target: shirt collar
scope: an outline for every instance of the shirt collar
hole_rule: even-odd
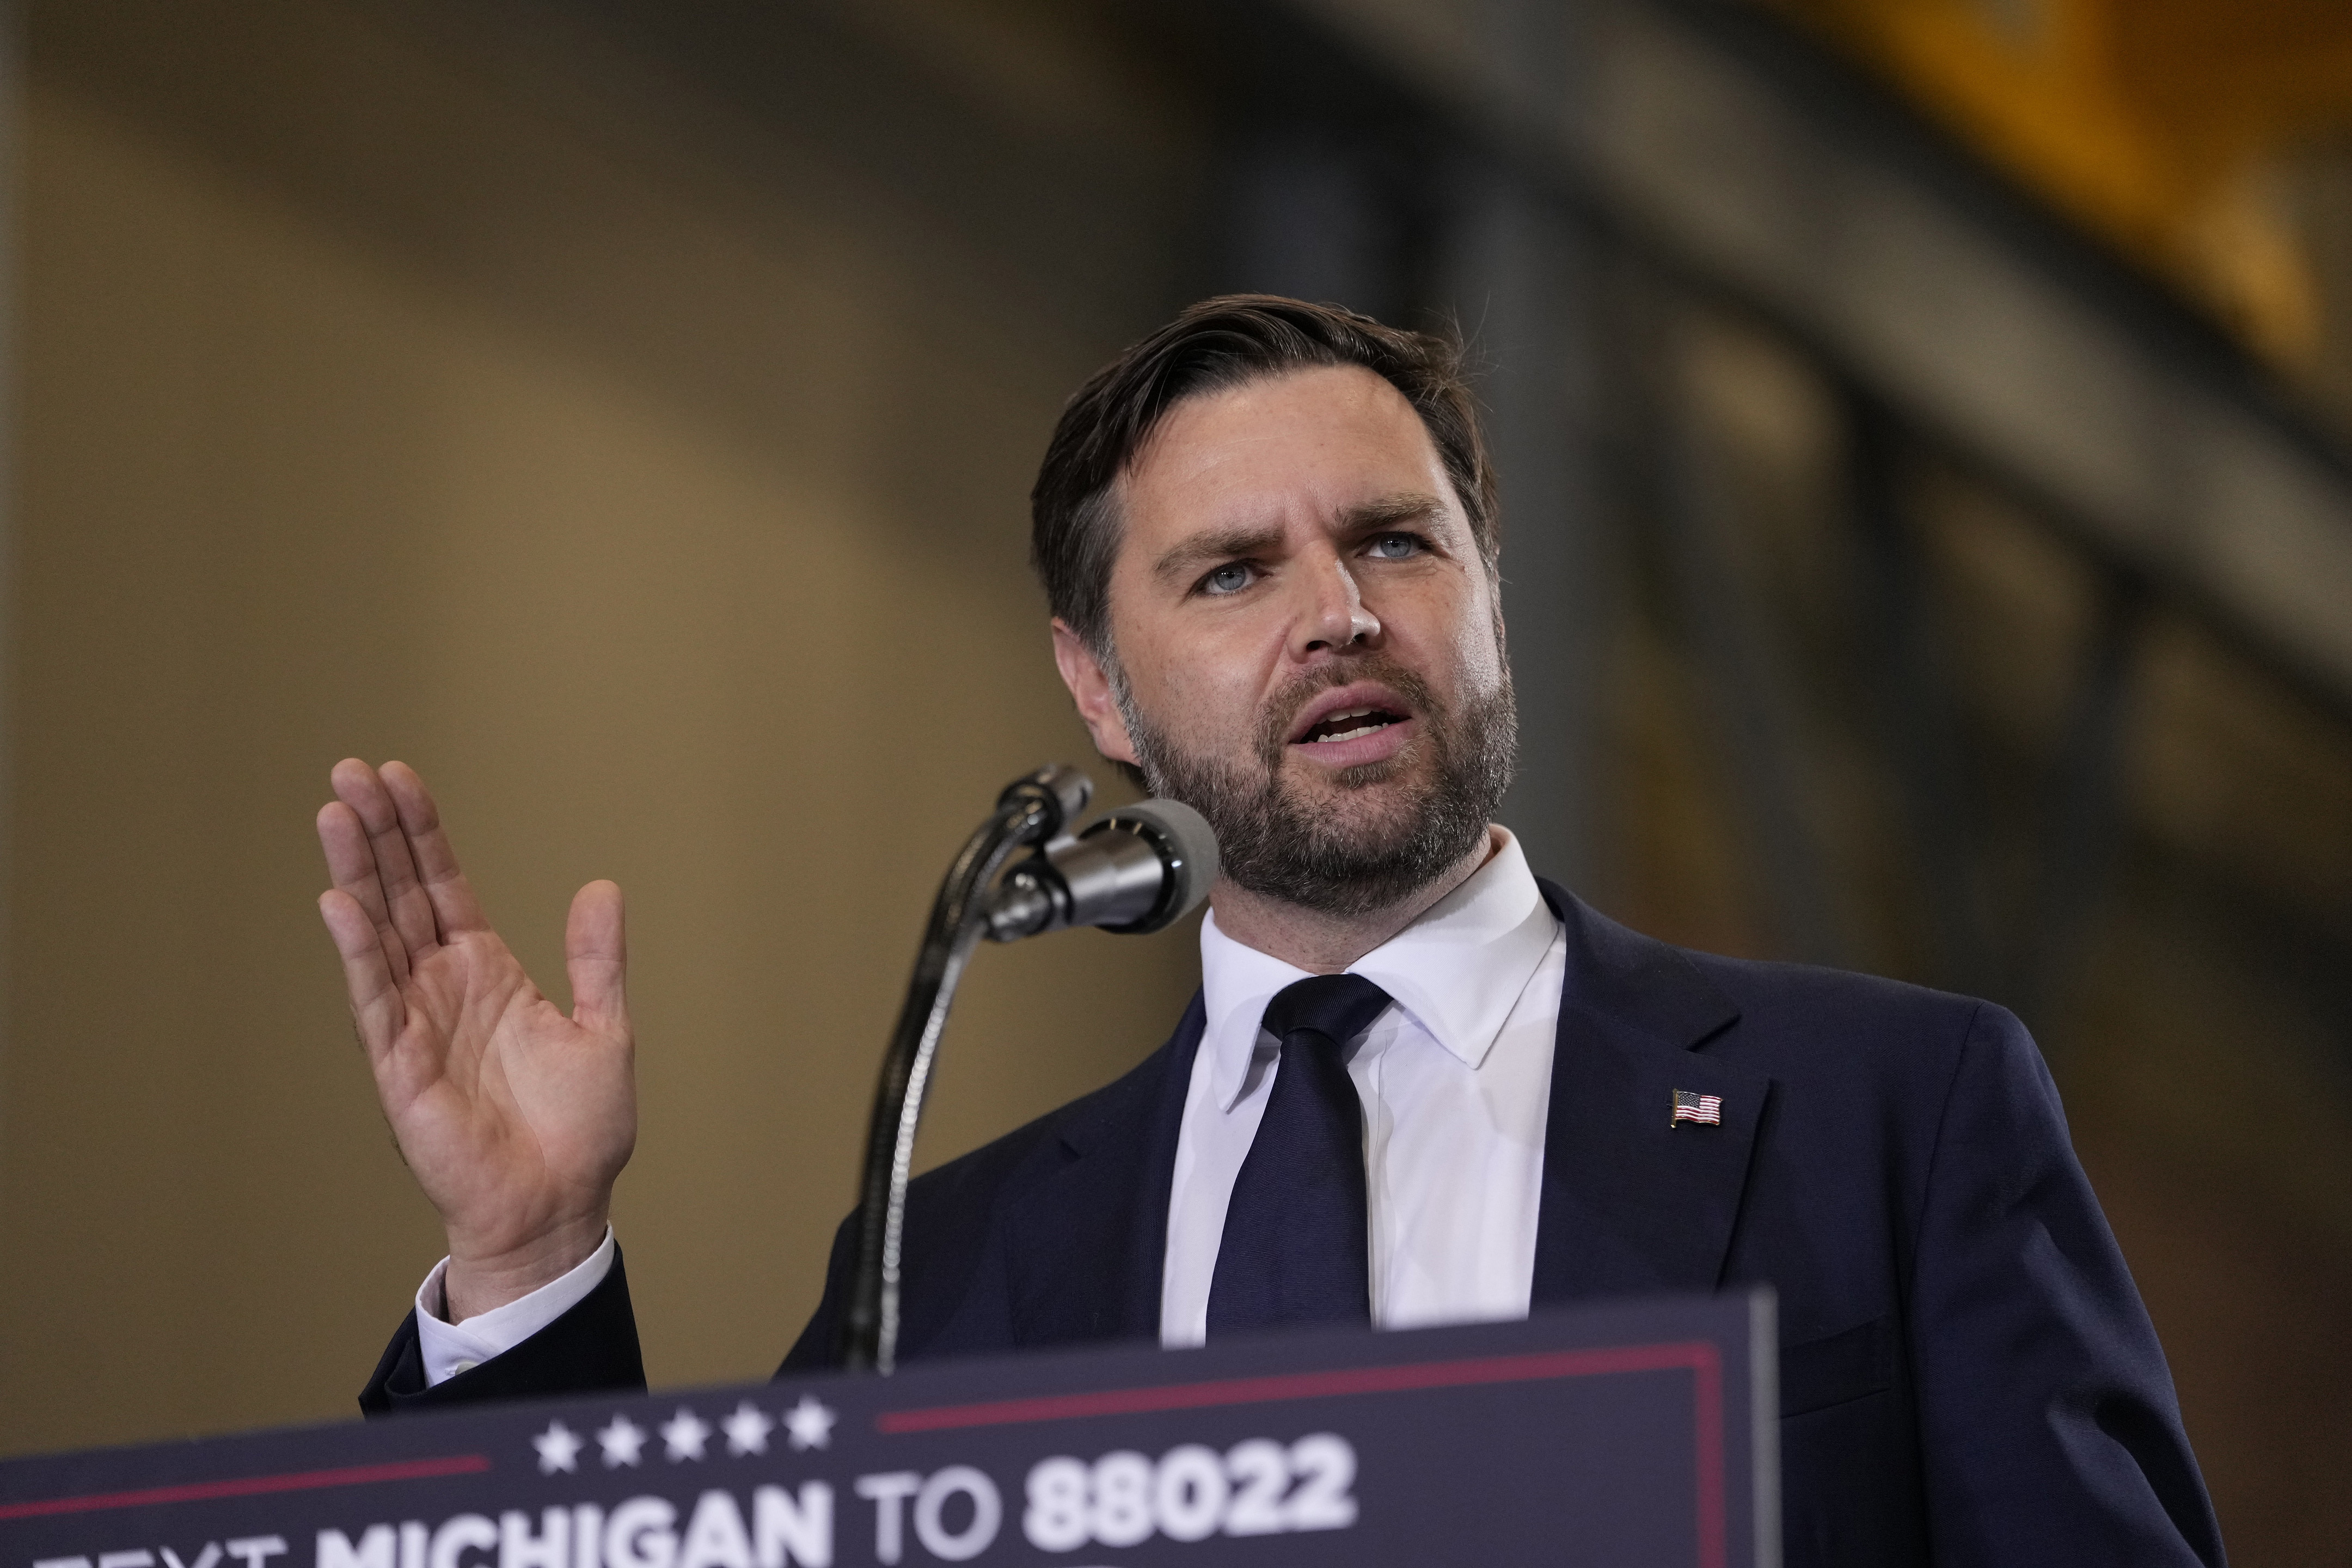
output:
[[[1482,1063],[1557,934],[1554,921],[1514,836],[1496,825],[1495,851],[1477,871],[1396,936],[1356,961],[1347,971],[1374,981],[1444,1048],[1473,1070]],[[1308,973],[1242,943],[1219,930],[1213,910],[1200,927],[1206,1030],[1203,1047],[1212,1053],[1212,1085],[1219,1108],[1230,1110],[1246,1083],[1265,1008],[1276,993]]]

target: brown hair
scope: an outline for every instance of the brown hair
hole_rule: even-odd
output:
[[[1108,653],[1108,586],[1119,536],[1112,493],[1117,479],[1169,411],[1186,397],[1298,369],[1357,364],[1385,378],[1408,399],[1428,430],[1490,571],[1497,545],[1497,493],[1457,339],[1389,327],[1343,308],[1267,295],[1230,295],[1201,301],[1129,348],[1085,384],[1069,400],[1049,443],[1032,492],[1032,563],[1045,587],[1051,610],[1099,654]]]

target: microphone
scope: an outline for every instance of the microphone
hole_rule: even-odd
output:
[[[1118,809],[1075,835],[1055,837],[1012,870],[992,895],[986,916],[986,933],[992,942],[1008,942],[1057,929],[1091,925],[1122,934],[1144,934],[1163,929],[1189,912],[1205,898],[1218,870],[1218,852],[1213,831],[1198,812],[1174,800],[1155,799]]]
[[[960,979],[982,935],[1003,943],[1062,927],[1091,924],[1130,934],[1159,931],[1201,903],[1216,874],[1218,857],[1213,833],[1198,813],[1174,801],[1156,800],[1113,812],[1074,836],[1062,832],[1091,799],[1092,784],[1078,769],[1056,763],[1018,779],[1002,793],[993,814],[968,838],[940,886],[879,1078],[860,1181],[855,1271],[838,1327],[838,1352],[845,1368],[888,1373],[896,1366],[906,1200],[917,1134],[935,1056]],[[1039,847],[991,889],[1011,856],[1032,845]]]

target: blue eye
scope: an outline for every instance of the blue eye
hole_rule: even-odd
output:
[[[1251,578],[1251,568],[1243,563],[1234,563],[1218,567],[1207,574],[1202,581],[1202,588],[1210,594],[1227,595],[1236,593],[1248,585]]]
[[[1396,533],[1381,536],[1372,542],[1369,551],[1375,558],[1388,560],[1403,560],[1419,553],[1422,547],[1421,541],[1412,534]]]

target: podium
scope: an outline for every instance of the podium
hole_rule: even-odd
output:
[[[913,1365],[888,1378],[832,1375],[641,1397],[581,1397],[29,1458],[0,1463],[0,1568],[835,1568],[952,1563],[1108,1568],[1244,1564],[1589,1564],[1748,1568],[1779,1560],[1775,1331],[1769,1292],[1604,1303],[1511,1323],[1393,1332],[1306,1331],[1171,1352],[1142,1346]]]

